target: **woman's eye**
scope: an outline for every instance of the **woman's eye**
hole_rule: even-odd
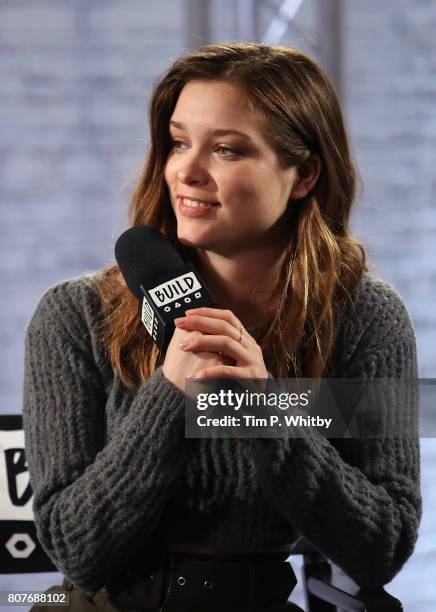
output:
[[[215,148],[224,154],[224,156],[235,156],[239,154],[239,151],[231,147],[226,146],[222,145],[220,145]]]
[[[223,145],[219,145],[214,148],[224,157],[228,157],[240,155],[240,152],[232,147],[227,146]],[[170,143],[171,145],[171,150],[176,151],[180,151],[185,144],[183,141],[172,139]]]
[[[181,141],[177,140],[171,140],[171,149],[175,149],[177,150],[179,146],[185,144]]]

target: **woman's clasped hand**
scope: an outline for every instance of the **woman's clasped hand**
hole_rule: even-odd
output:
[[[246,330],[231,310],[203,307],[186,311],[186,316],[175,320],[176,329],[168,348],[162,368],[165,377],[174,385],[184,392],[186,378],[204,379],[209,378],[234,378],[267,379],[268,373],[264,361],[262,350],[255,340]]]

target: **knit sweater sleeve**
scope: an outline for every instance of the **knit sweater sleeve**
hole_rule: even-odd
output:
[[[97,591],[122,570],[139,543],[144,544],[153,532],[185,464],[186,452],[184,433],[184,394],[170,384],[159,369],[137,389],[128,414],[118,423],[107,444],[103,445],[105,394],[100,375],[87,340],[86,317],[68,295],[68,281],[48,290],[39,303],[26,329],[23,415],[26,455],[33,494],[33,509],[38,538],[53,563],[77,586],[87,591]]]
[[[416,423],[405,437],[345,439],[333,442],[314,430],[306,429],[303,437],[290,439],[252,439],[252,450],[264,493],[279,512],[287,518],[300,533],[362,587],[383,585],[391,581],[413,552],[422,511],[420,490],[419,439]],[[387,299],[394,303],[393,316],[380,327],[373,321],[353,352],[353,356],[341,377],[362,378],[407,378],[416,383],[417,376],[416,346],[413,330],[406,311],[396,294],[391,293]],[[399,419],[413,419],[416,409],[413,393],[408,393],[400,405],[394,407]]]

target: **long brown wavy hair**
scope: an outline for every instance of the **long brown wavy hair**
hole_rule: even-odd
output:
[[[257,340],[262,349],[267,368],[276,377],[300,376],[321,377],[333,349],[335,315],[342,308],[368,266],[363,243],[350,235],[349,218],[356,191],[357,173],[352,162],[344,121],[337,96],[329,79],[319,65],[303,53],[289,47],[252,43],[231,43],[206,45],[178,59],[157,83],[153,90],[149,112],[150,144],[129,204],[129,227],[145,223],[159,229],[173,243],[185,260],[193,261],[195,251],[178,242],[176,222],[164,176],[164,169],[171,145],[169,121],[182,88],[190,80],[225,80],[239,86],[246,95],[251,109],[262,123],[283,167],[300,166],[313,152],[319,155],[322,167],[317,183],[306,197],[292,201],[292,222],[288,248],[277,286],[271,298],[268,323]],[[164,359],[144,329],[138,313],[137,299],[128,291],[117,264],[98,271],[96,278],[101,301],[101,320],[100,339],[115,370],[127,387],[134,388],[149,377]]]

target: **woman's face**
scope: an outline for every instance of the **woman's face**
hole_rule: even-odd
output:
[[[258,246],[278,246],[282,240],[287,241],[288,229],[283,218],[297,173],[295,168],[281,169],[277,155],[266,141],[258,119],[250,112],[245,95],[233,84],[223,81],[206,81],[194,80],[186,83],[179,96],[169,126],[172,144],[164,172],[177,222],[178,239],[185,245],[228,255]]]

